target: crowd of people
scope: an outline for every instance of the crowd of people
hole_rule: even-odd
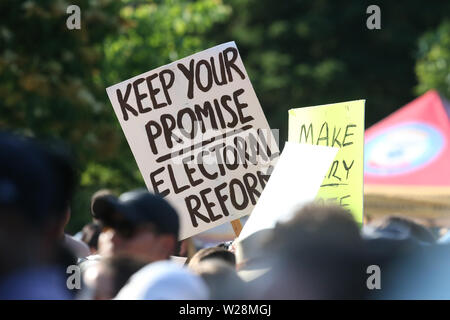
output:
[[[291,220],[277,224],[274,228],[261,230],[241,240],[206,248],[192,248],[192,241],[178,239],[180,225],[178,213],[165,199],[144,189],[127,191],[119,196],[108,190],[100,190],[92,196],[91,207],[92,220],[75,236],[65,234],[65,228],[70,218],[70,204],[78,182],[72,159],[59,148],[44,145],[33,139],[7,133],[0,133],[0,299],[82,299],[103,300],[220,299],[450,299],[450,265],[449,238],[446,234],[441,235],[408,218],[392,216],[358,226],[348,212],[339,207],[311,204],[299,209]],[[184,265],[173,260],[173,256],[188,258]]]

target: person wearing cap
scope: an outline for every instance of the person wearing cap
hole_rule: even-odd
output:
[[[164,199],[160,196],[143,189],[137,189],[123,194],[119,197],[109,194],[96,197],[92,204],[92,213],[95,219],[100,220],[104,228],[99,238],[99,255],[104,256],[126,256],[145,261],[149,263],[168,259],[174,252],[178,240],[179,226],[179,217],[174,208]]]
[[[52,231],[59,220],[55,213],[56,203],[59,199],[64,199],[59,177],[48,154],[36,140],[0,131],[0,300],[7,299],[68,299],[72,297],[66,285],[66,262],[72,261],[71,255],[64,252],[58,237],[59,233]]]

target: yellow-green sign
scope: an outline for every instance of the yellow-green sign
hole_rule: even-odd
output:
[[[323,181],[316,200],[325,203],[337,203],[350,211],[358,223],[362,223],[363,217],[363,159],[364,137],[364,115],[365,99],[347,102],[294,109],[289,110],[289,141],[293,142],[335,147],[340,148]]]

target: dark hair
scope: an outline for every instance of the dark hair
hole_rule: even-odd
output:
[[[246,288],[242,279],[238,275],[234,267],[221,258],[209,258],[201,261],[193,270],[193,271],[203,278],[209,289],[210,293],[210,299],[215,300],[239,300],[247,298]]]
[[[356,244],[362,240],[358,226],[350,213],[339,206],[313,204],[309,204],[298,210],[292,219],[286,222],[277,224],[274,230],[273,237],[270,241],[274,246],[278,244],[297,247],[297,243],[307,242],[312,243],[327,243],[335,246],[340,245],[346,245],[350,243]]]
[[[223,261],[229,264],[234,268],[236,264],[236,259],[234,253],[219,247],[211,247],[209,248],[205,248],[198,251],[191,259],[189,263],[189,267],[193,267],[197,264],[208,259],[218,259]]]
[[[108,189],[101,189],[97,191],[91,196],[90,208],[91,212],[91,216],[92,215],[94,220],[98,220],[96,216],[95,218],[95,213],[93,209],[94,205],[94,204],[98,198],[104,197],[107,196],[116,196],[116,194],[112,191]]]
[[[373,223],[378,229],[386,229],[395,224],[399,224],[409,230],[409,237],[413,240],[428,243],[435,243],[436,239],[432,232],[426,227],[409,218],[400,216],[386,216]]]
[[[272,237],[267,244],[267,248],[274,256],[275,266],[273,270],[276,281],[273,288],[268,290],[269,298],[284,299],[350,299],[361,298],[365,291],[365,259],[362,240],[358,226],[349,212],[338,206],[328,206],[312,204],[306,206],[299,210],[291,220],[276,225]]]
[[[56,183],[55,174],[46,152],[42,146],[34,139],[21,136],[5,132],[0,132],[0,213],[20,214],[37,227],[48,222],[51,217],[49,214],[53,207],[53,202],[59,191]]]
[[[63,217],[73,197],[78,181],[78,176],[75,167],[75,161],[71,153],[68,148],[60,143],[53,142],[45,144],[45,149],[49,164],[54,174],[57,193],[52,202],[51,212],[58,218]]]
[[[94,248],[96,251],[98,248],[98,242],[99,236],[102,230],[102,226],[98,223],[93,222],[84,226],[82,230],[82,235],[81,240],[89,246],[89,248]]]

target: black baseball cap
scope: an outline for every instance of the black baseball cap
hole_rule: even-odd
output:
[[[142,224],[149,223],[153,224],[159,233],[172,234],[178,239],[179,229],[179,218],[175,209],[163,198],[144,189],[137,189],[122,194],[118,197],[111,194],[106,194],[95,199],[92,204],[92,211],[93,217],[101,221],[106,226],[119,230],[127,228],[132,228]]]

